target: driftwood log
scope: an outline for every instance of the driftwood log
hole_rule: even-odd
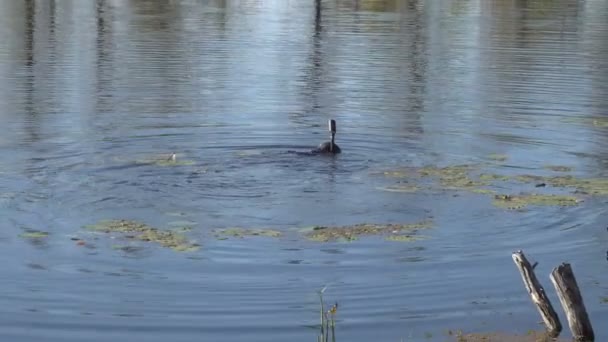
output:
[[[561,332],[562,328],[559,318],[545,292],[542,286],[537,279],[532,266],[521,250],[512,254],[512,258],[519,270],[526,288],[533,302],[536,306],[545,324],[548,334],[553,338],[558,337]]]
[[[557,293],[562,306],[567,316],[569,327],[572,333],[574,340],[578,342],[594,342],[594,333],[578,286],[571,267],[569,263],[563,263],[554,269],[551,274],[551,279]]]

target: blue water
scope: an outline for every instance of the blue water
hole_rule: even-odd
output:
[[[403,166],[444,165],[487,162],[490,154],[505,154],[509,159],[492,167],[492,173],[549,175],[546,165],[568,165],[578,177],[606,177],[606,128],[600,125],[608,110],[608,6],[606,1],[329,1],[243,1],[0,1],[0,257],[4,262],[0,293],[0,336],[6,341],[262,341],[279,340],[316,341],[318,318],[318,290],[327,285],[325,301],[339,303],[336,337],[343,341],[444,341],[448,330],[524,333],[542,326],[510,255],[519,248],[538,263],[537,273],[557,309],[559,304],[547,275],[562,262],[572,263],[599,341],[608,338],[600,323],[608,318],[601,297],[608,297],[606,197],[589,197],[575,207],[537,207],[521,212],[495,208],[487,195],[453,192],[396,193],[377,190],[395,182],[376,173]],[[189,223],[193,229],[187,235],[202,245],[198,251],[183,254],[148,243],[128,252],[116,249],[114,238],[88,233],[82,227],[106,219],[132,219],[160,228]],[[421,232],[427,239],[404,243],[368,236],[353,242],[320,243],[303,239],[293,228],[373,222],[409,223],[430,219],[434,227]],[[276,229],[286,233],[280,238],[216,239],[213,230],[233,226]],[[298,155],[287,151],[308,151],[327,139],[327,119],[338,121],[337,141],[343,152],[335,157]],[[187,164],[171,168],[140,162],[172,153]],[[28,229],[50,232],[44,239],[25,239],[19,236]],[[84,238],[85,247],[71,238]]]

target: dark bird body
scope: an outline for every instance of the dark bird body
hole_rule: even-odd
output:
[[[332,142],[328,141],[322,143],[316,148],[311,151],[314,153],[331,153],[336,154],[341,153],[341,149],[340,148],[337,144],[333,143],[333,150],[332,147]]]
[[[341,149],[335,142],[335,136],[337,129],[335,120],[331,119],[328,123],[328,127],[331,135],[331,140],[322,143],[316,148],[311,151],[313,153],[321,153],[336,154],[341,153]]]

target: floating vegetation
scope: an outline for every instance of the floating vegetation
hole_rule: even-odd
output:
[[[574,169],[572,167],[556,165],[547,165],[543,168],[550,170],[558,172],[570,172]]]
[[[383,191],[409,193],[419,192],[423,190],[436,190],[443,191],[447,190],[464,191],[478,194],[495,195],[497,191],[491,188],[500,184],[501,188],[517,187],[517,183],[531,184],[530,188],[537,191],[551,188],[563,190],[573,195],[602,196],[608,196],[608,178],[578,178],[572,175],[546,176],[526,174],[512,175],[506,175],[490,173],[478,173],[479,165],[470,165],[464,164],[441,167],[428,166],[419,168],[413,167],[408,167],[380,172],[385,176],[391,178],[408,178],[406,183],[402,185],[403,180],[396,184],[376,188]],[[519,209],[529,206],[571,206],[576,205],[582,200],[568,194],[548,194],[536,193],[532,195],[496,195],[493,202],[497,206],[512,209]],[[570,166],[548,165],[546,169],[557,172],[569,172],[573,170]],[[349,235],[343,238],[351,238]]]
[[[443,190],[471,190],[478,187],[488,185],[487,180],[480,179],[475,181],[469,177],[469,173],[476,168],[472,165],[456,165],[444,167],[434,167],[430,166],[419,168],[406,168],[382,172],[385,176],[393,178],[417,177],[438,179]],[[420,190],[419,185],[397,185],[381,188],[380,189],[385,191],[402,192],[412,192]]]
[[[418,171],[419,174],[423,176],[432,176],[442,178],[452,178],[466,176],[468,172],[472,171],[475,167],[471,165],[464,164],[462,165],[458,165],[442,167],[443,168],[437,167],[429,166],[421,168]]]
[[[27,239],[41,239],[45,238],[49,236],[49,233],[44,231],[41,231],[31,230],[20,234],[19,236],[22,238]]]
[[[600,302],[604,304],[608,304],[608,297],[602,297],[601,299],[600,297]]]
[[[125,238],[135,240],[157,243],[163,247],[170,248],[176,251],[185,252],[198,250],[200,246],[198,244],[190,242],[185,236],[176,230],[166,231],[152,227],[140,222],[128,220],[105,220],[94,225],[84,226],[89,230],[106,233],[121,233],[125,234]]]
[[[491,154],[487,156],[487,158],[495,161],[499,161],[502,162],[507,160],[508,158],[508,156],[504,154]]]
[[[351,241],[356,240],[361,236],[386,235],[399,236],[402,232],[406,231],[414,233],[419,229],[431,228],[432,224],[430,221],[423,221],[423,222],[408,224],[360,224],[336,227],[324,226],[313,226],[310,231],[303,234],[309,239],[318,242],[341,241]]]
[[[483,173],[479,175],[479,179],[482,181],[505,181],[509,180],[509,177],[508,176],[496,174]]]
[[[272,237],[276,238],[282,236],[282,234],[280,231],[269,229],[247,229],[238,227],[229,228],[216,230],[215,229],[216,237],[220,238],[224,237],[228,237],[243,238],[247,236],[255,236]]]
[[[569,175],[565,176],[547,177],[528,175],[521,175],[515,177],[516,180],[526,183],[545,183],[546,185],[550,185],[554,187],[569,188],[574,188],[577,193],[592,195],[603,196],[608,195],[608,179],[600,178],[591,178],[589,179],[579,178]]]
[[[531,205],[567,206],[572,206],[577,205],[580,201],[579,199],[573,196],[561,195],[551,195],[529,194],[525,194],[521,195],[495,195],[493,203],[499,207],[510,209],[521,209]]]
[[[470,190],[477,187],[488,185],[489,183],[482,180],[476,181],[469,178],[469,173],[475,168],[471,165],[456,165],[441,168],[433,167],[425,167],[419,170],[420,176],[438,178],[442,187],[442,188],[452,190]]]

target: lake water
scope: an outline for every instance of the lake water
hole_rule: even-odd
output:
[[[7,341],[316,341],[319,305],[316,291],[327,285],[325,301],[338,303],[337,341],[445,341],[447,330],[524,332],[542,327],[510,255],[519,248],[539,264],[536,272],[561,316],[565,335],[570,333],[548,275],[561,262],[572,263],[599,341],[608,339],[608,331],[599,329],[608,316],[602,297],[608,296],[608,243],[606,197],[588,196],[576,207],[531,207],[522,212],[493,207],[491,196],[457,191],[400,193],[378,190],[396,182],[377,173],[405,166],[473,164],[487,161],[493,153],[508,157],[491,165],[496,173],[554,175],[546,165],[569,166],[576,177],[608,177],[608,87],[608,1],[598,0],[576,1],[416,1],[312,0],[138,1],[1,0],[0,15],[0,257],[3,262],[0,290],[0,336]],[[87,233],[82,227],[106,219],[136,220],[160,228],[190,225],[189,237],[200,242],[200,250],[183,253],[146,243],[130,249],[116,249],[117,236]],[[350,242],[318,242],[299,237],[291,228],[364,223],[408,223],[431,219],[434,226],[421,232],[427,239],[400,243],[373,236]],[[307,151],[328,138],[327,119],[338,121],[337,141],[343,152],[336,157],[299,155],[287,151]],[[275,229],[286,233],[281,237],[215,238],[213,230],[234,227]],[[168,166],[137,162],[175,152],[184,165]],[[29,230],[49,232],[45,238],[22,237]]]

